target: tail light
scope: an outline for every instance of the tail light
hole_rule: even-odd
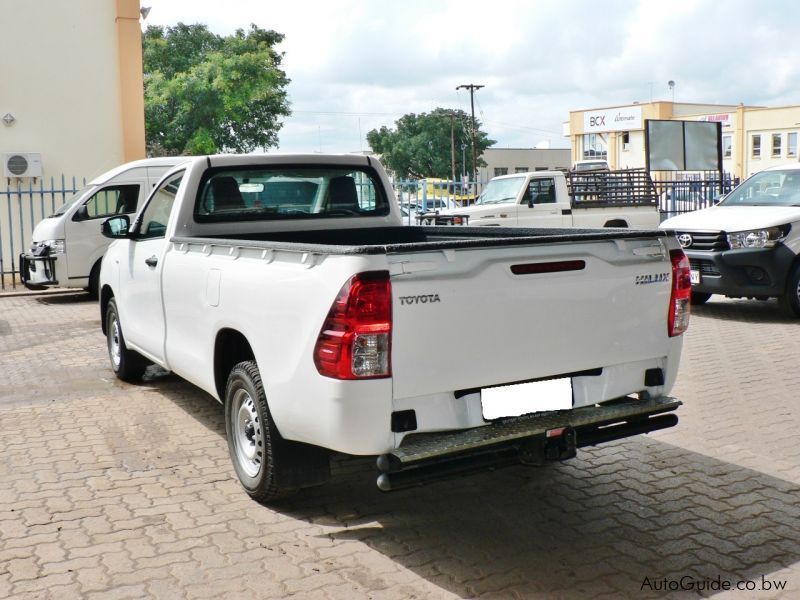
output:
[[[392,326],[391,285],[388,271],[371,271],[355,275],[343,285],[332,305],[318,337],[314,352],[314,362],[320,374],[337,379],[358,379],[391,377],[391,332]]]
[[[668,322],[668,333],[671,338],[682,334],[688,329],[690,314],[691,294],[690,263],[683,251],[679,249],[670,250],[670,257],[672,265],[672,286]]]

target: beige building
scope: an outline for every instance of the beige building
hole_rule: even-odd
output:
[[[0,83],[0,155],[3,159],[1,191],[8,185],[5,160],[12,153],[41,159],[41,173],[45,180],[63,175],[90,178],[121,163],[145,157],[143,82],[139,0],[26,0],[22,2],[4,2],[0,32]]]
[[[498,148],[487,148],[481,158],[488,163],[486,167],[479,168],[479,180],[485,183],[491,178],[502,175],[539,170],[545,170],[568,169],[570,165],[570,149]]]
[[[145,142],[140,5],[139,0],[27,0],[3,2],[0,20],[0,134],[0,273],[15,272],[17,255],[28,247],[33,226],[72,194],[57,191],[77,186],[124,162],[145,157]]]
[[[565,134],[571,139],[571,161],[599,157],[606,158],[612,168],[642,168],[646,166],[644,129],[646,119],[665,120],[712,121],[721,123],[722,139],[723,170],[735,177],[744,178],[767,167],[798,161],[798,134],[800,130],[800,106],[776,107],[772,108],[738,105],[697,104],[665,102],[653,102],[574,111],[570,112],[570,119],[565,125]]]

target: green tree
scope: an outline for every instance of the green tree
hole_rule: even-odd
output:
[[[146,141],[149,155],[209,154],[228,151],[245,152],[277,146],[282,117],[290,115],[286,90],[289,80],[281,67],[283,54],[274,49],[285,37],[271,30],[263,30],[252,24],[247,32],[239,28],[233,35],[222,37],[210,32],[205,24],[179,24],[173,27],[149,26],[143,36]]]
[[[368,131],[367,140],[373,151],[381,155],[386,166],[401,178],[416,178],[433,177],[450,179],[452,174],[451,155],[451,123],[455,139],[456,176],[462,173],[470,173],[472,169],[472,155],[470,135],[472,118],[463,111],[437,108],[430,113],[406,114],[395,122],[396,130],[385,127]],[[477,157],[476,166],[486,166],[485,162],[480,158],[484,151],[494,143],[485,132],[480,131],[480,122],[476,123],[475,148]],[[466,146],[463,153],[467,165],[462,164],[462,145]]]

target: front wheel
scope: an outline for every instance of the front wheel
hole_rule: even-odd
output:
[[[786,287],[783,295],[778,298],[780,308],[784,314],[792,318],[800,317],[800,263],[792,269],[787,279]]]
[[[124,381],[131,382],[141,379],[148,364],[142,356],[126,347],[115,299],[111,298],[108,303],[106,311],[107,348],[112,369],[117,377]]]

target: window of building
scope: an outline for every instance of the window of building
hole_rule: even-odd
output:
[[[546,171],[550,169],[547,167],[535,167],[535,171]]]
[[[797,132],[791,132],[787,134],[787,157],[795,157],[797,154]]]
[[[495,177],[505,175],[509,174],[508,173],[508,168],[506,167],[495,167],[494,170],[494,175]]]
[[[607,143],[605,137],[599,134],[585,134],[582,136],[583,158],[586,159],[592,159],[596,158],[605,159],[607,158]]]
[[[754,134],[751,138],[752,158],[760,158],[761,154],[761,134]]]
[[[627,132],[622,132],[621,136],[622,144],[622,151],[628,151],[630,146],[630,137],[629,132],[625,131]]]
[[[772,141],[772,146],[771,157],[780,157],[782,153],[782,134],[778,133],[773,133],[771,137]]]
[[[515,173],[523,173],[528,172],[528,168],[526,167],[515,167]]]
[[[732,135],[726,135],[722,137],[723,154],[723,158],[732,158]]]

